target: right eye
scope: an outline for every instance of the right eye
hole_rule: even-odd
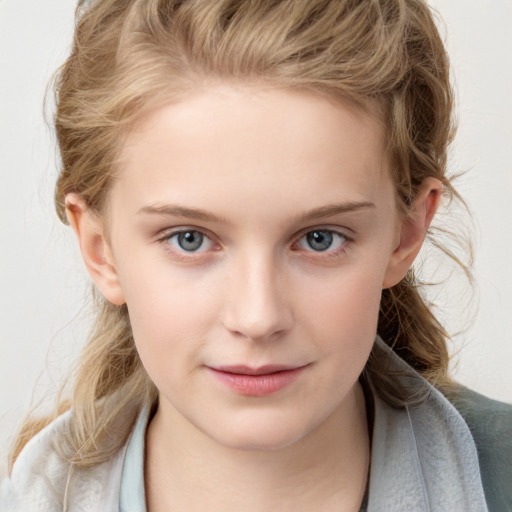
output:
[[[164,240],[176,250],[183,252],[193,253],[204,252],[212,248],[214,244],[206,235],[196,230],[181,230],[166,236]]]

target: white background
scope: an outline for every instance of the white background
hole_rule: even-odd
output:
[[[0,451],[4,448],[13,427],[30,404],[36,383],[35,399],[52,395],[84,338],[87,325],[87,280],[69,229],[59,225],[53,210],[52,194],[56,173],[54,136],[43,120],[43,99],[50,76],[68,53],[73,25],[74,0],[0,0],[0,354]],[[458,183],[473,212],[476,222],[468,227],[475,239],[478,292],[473,307],[479,298],[478,315],[466,304],[470,293],[457,276],[453,285],[439,289],[436,299],[443,307],[441,316],[452,332],[471,322],[471,326],[453,341],[455,376],[465,384],[494,398],[512,402],[512,346],[510,334],[512,326],[512,300],[509,292],[512,282],[512,39],[510,27],[512,0],[434,0],[433,4],[445,19],[447,45],[451,56],[458,98],[459,132],[452,150],[450,168],[452,172],[469,171]]]

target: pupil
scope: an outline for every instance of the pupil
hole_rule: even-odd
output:
[[[178,241],[181,248],[185,250],[190,251],[196,250],[202,245],[203,239],[203,235],[197,232],[186,232],[182,233],[179,233],[178,237]]]
[[[333,237],[331,233],[324,231],[315,231],[308,234],[307,237],[308,243],[313,250],[320,251],[325,251],[331,246],[333,241]]]

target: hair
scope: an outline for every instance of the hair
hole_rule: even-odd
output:
[[[398,211],[405,217],[421,183],[429,176],[441,180],[447,198],[459,197],[446,174],[447,148],[454,134],[452,118],[453,97],[447,56],[431,11],[423,0],[182,0],[96,0],[78,3],[72,52],[60,70],[55,87],[57,106],[55,120],[62,165],[55,196],[57,214],[67,224],[64,199],[69,192],[78,193],[92,212],[104,213],[122,142],[144,112],[216,80],[313,91],[364,109],[377,103],[381,120],[385,125]],[[155,403],[157,392],[141,364],[133,340],[126,306],[115,306],[95,292],[96,319],[87,344],[79,360],[70,401],[59,400],[57,411],[73,408],[63,451],[73,464],[85,466],[103,462],[124,443],[132,424],[119,427],[120,412]],[[383,291],[377,333],[427,380],[442,390],[449,390],[447,335],[422,295],[421,284],[411,269],[399,284]],[[363,377],[370,375],[380,396],[389,403],[400,407],[408,396],[387,369],[385,361],[371,353]],[[28,439],[56,416],[26,420],[11,452],[11,465]]]

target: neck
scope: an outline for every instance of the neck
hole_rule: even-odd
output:
[[[188,423],[172,408],[160,406],[147,431],[146,448],[146,493],[149,512],[158,512],[171,509],[186,510],[259,511],[269,509],[281,511],[290,510],[331,510],[335,507],[341,510],[359,510],[365,491],[370,457],[369,438],[364,397],[360,385],[356,386],[339,407],[314,430],[289,446],[271,450],[241,450],[221,445]]]

